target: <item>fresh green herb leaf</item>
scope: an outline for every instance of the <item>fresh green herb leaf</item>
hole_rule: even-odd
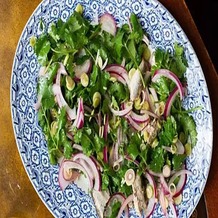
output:
[[[163,146],[161,145],[167,146],[171,145],[173,141],[177,135],[177,125],[175,120],[173,116],[169,116],[166,121],[163,121],[163,125],[162,130],[159,135],[159,145]]]

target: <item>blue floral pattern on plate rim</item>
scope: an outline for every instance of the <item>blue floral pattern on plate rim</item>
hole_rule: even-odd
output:
[[[193,175],[188,178],[187,183],[183,192],[183,202],[177,207],[179,217],[190,217],[202,194],[206,183],[210,167],[212,152],[212,141],[213,137],[211,104],[206,82],[199,61],[191,44],[180,26],[174,18],[164,6],[156,0],[119,0],[115,1],[111,0],[44,0],[39,5],[29,19],[21,35],[14,58],[11,80],[11,110],[13,127],[17,145],[22,161],[30,180],[39,196],[50,211],[56,217],[97,217],[95,208],[92,199],[74,184],[70,185],[64,192],[61,191],[58,182],[58,166],[50,166],[47,150],[46,143],[37,120],[37,114],[33,107],[37,99],[37,73],[40,68],[33,50],[29,42],[31,37],[41,35],[40,25],[42,20],[46,28],[51,22],[55,22],[60,18],[64,21],[68,18],[78,3],[82,4],[85,10],[84,13],[87,18],[91,20],[97,21],[98,17],[106,11],[114,15],[117,23],[126,23],[131,12],[136,13],[140,20],[141,24],[148,34],[152,43],[153,48],[160,47],[172,52],[174,42],[180,42],[185,48],[185,53],[189,66],[186,75],[188,82],[188,94],[184,102],[184,107],[190,109],[200,105],[203,108],[192,113],[197,125],[198,137],[198,142],[187,162],[187,167],[192,171]],[[163,217],[161,209],[158,204],[152,217]],[[136,217],[135,211],[131,211],[130,217]]]

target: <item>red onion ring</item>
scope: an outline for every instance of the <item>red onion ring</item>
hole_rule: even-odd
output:
[[[153,76],[152,81],[152,82],[156,82],[161,76],[164,76],[171,80],[175,83],[179,90],[180,96],[180,100],[182,100],[184,96],[184,90],[182,85],[178,77],[172,72],[166,69],[160,69],[156,70]]]
[[[120,218],[123,212],[128,205],[129,203],[133,201],[133,194],[131,195],[129,195],[123,203],[118,213],[117,218]]]
[[[101,29],[113,35],[114,36],[116,35],[117,25],[116,27],[116,22],[114,18],[111,14],[107,13],[104,13],[100,18],[99,22],[101,25]]]

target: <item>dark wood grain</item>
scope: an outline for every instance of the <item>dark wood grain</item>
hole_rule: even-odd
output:
[[[212,108],[213,122],[213,152],[212,157],[211,166],[208,179],[205,190],[205,195],[206,203],[208,210],[208,214],[209,218],[217,218],[218,204],[218,197],[217,199],[218,191],[218,133],[217,135],[218,129],[218,93],[217,89],[218,85],[218,76],[213,64],[204,44],[202,39],[194,22],[189,11],[187,6],[184,1],[168,0],[160,0],[161,3],[166,6],[166,7],[176,19],[179,23],[183,29],[190,41],[194,49],[201,64],[202,69],[206,80],[210,96],[211,104]]]

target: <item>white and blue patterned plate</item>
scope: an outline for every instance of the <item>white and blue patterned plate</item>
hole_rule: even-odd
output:
[[[188,168],[193,172],[193,176],[189,177],[183,193],[183,200],[180,206],[178,206],[179,217],[184,218],[190,217],[202,194],[207,180],[211,161],[212,151],[212,137],[213,136],[211,106],[207,86],[199,61],[192,46],[187,37],[177,22],[164,6],[156,0],[52,0],[44,0],[36,9],[25,26],[19,41],[14,59],[11,81],[11,108],[14,131],[19,152],[26,171],[35,189],[42,200],[55,217],[97,217],[95,208],[92,199],[82,191],[72,184],[62,192],[58,184],[58,167],[50,165],[48,157],[46,142],[44,138],[40,127],[37,120],[37,113],[34,109],[34,104],[37,99],[37,76],[39,68],[36,57],[32,48],[29,43],[32,36],[37,36],[41,34],[40,25],[41,19],[47,28],[50,23],[60,18],[64,21],[69,17],[78,3],[81,3],[85,9],[84,13],[87,18],[94,20],[106,11],[113,14],[119,24],[125,23],[131,12],[135,12],[140,19],[142,25],[150,37],[153,47],[162,47],[172,52],[174,42],[180,42],[185,48],[185,52],[189,67],[186,74],[188,82],[188,95],[184,102],[184,107],[188,109],[200,106],[203,108],[192,113],[197,125],[198,137],[198,141],[193,153],[188,160]],[[163,216],[160,206],[157,206],[152,217],[162,218]],[[136,217],[135,213],[131,212],[131,217]]]

